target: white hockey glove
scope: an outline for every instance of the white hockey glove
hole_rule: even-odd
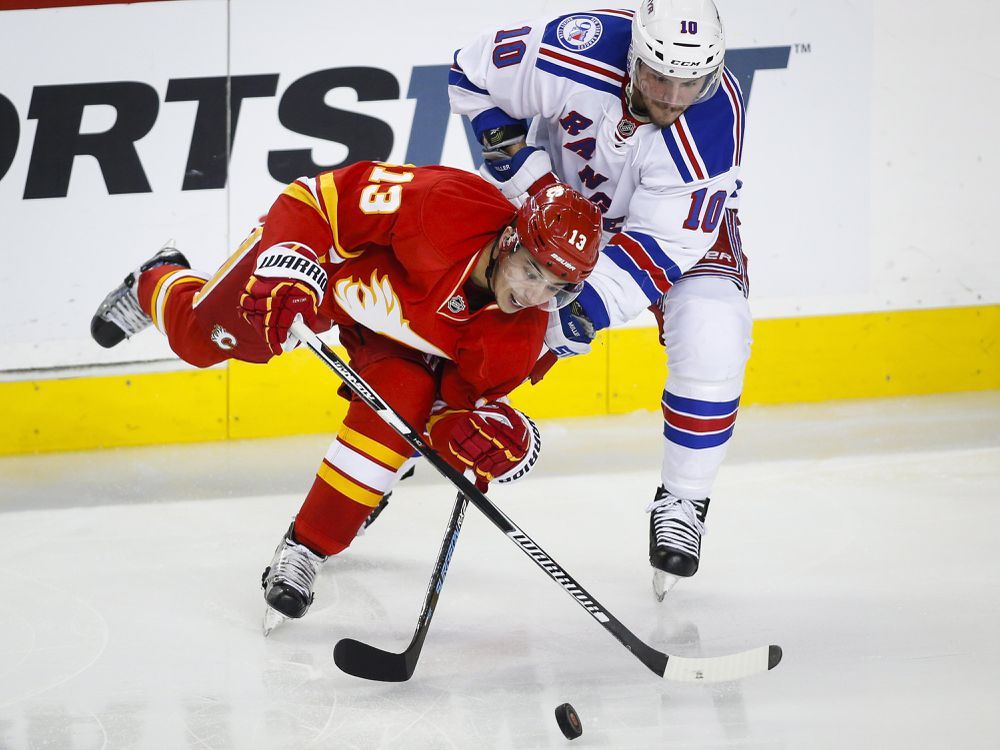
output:
[[[596,335],[594,324],[587,316],[580,302],[576,300],[567,305],[550,313],[544,340],[545,345],[560,358],[585,354],[591,350],[591,343]]]
[[[595,326],[587,316],[579,302],[575,300],[568,305],[550,313],[544,340],[546,350],[538,360],[530,373],[529,380],[536,385],[559,359],[590,353],[591,343],[596,335]]]
[[[557,181],[552,171],[551,159],[546,151],[532,146],[523,146],[513,156],[509,156],[502,150],[484,152],[485,161],[479,170],[481,176],[499,189],[512,202],[518,205],[522,202],[525,195],[531,195],[546,186]]]

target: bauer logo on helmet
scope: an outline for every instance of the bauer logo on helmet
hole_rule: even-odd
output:
[[[564,259],[556,253],[552,252],[550,256],[552,260],[553,260],[571,271],[575,271],[577,267]]]

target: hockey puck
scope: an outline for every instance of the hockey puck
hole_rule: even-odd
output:
[[[582,736],[582,723],[576,711],[570,703],[563,703],[555,709],[555,715],[558,726],[566,738],[572,740]]]

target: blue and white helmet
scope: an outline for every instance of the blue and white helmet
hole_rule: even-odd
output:
[[[629,76],[635,81],[637,64],[644,64],[661,76],[683,79],[705,79],[695,102],[709,99],[718,88],[722,74],[725,52],[724,30],[719,12],[712,0],[643,0],[633,18],[629,62]]]

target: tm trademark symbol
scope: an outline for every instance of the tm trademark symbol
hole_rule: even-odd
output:
[[[809,54],[811,51],[811,43],[794,43],[793,46],[794,51],[798,54]]]

